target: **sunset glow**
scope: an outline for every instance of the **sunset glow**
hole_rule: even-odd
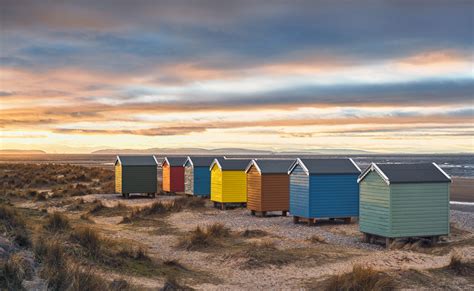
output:
[[[337,4],[331,1],[301,1],[299,6],[286,1],[269,4],[265,1],[196,1],[120,1],[75,1],[70,3],[50,1],[2,1],[0,52],[0,120],[2,149],[38,149],[53,153],[85,153],[104,148],[200,147],[205,148],[236,147],[273,150],[354,149],[385,153],[443,153],[474,152],[474,110],[473,15],[468,1],[432,1],[389,2],[383,1],[350,1]]]

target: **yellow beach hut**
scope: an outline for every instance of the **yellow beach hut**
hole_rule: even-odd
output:
[[[221,206],[221,209],[226,209],[226,206],[232,204],[238,204],[245,205],[247,201],[247,185],[246,168],[251,161],[250,159],[232,159],[216,158],[210,166],[211,176],[211,191],[210,200],[214,202],[214,207]]]

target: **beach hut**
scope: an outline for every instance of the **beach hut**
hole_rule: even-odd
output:
[[[215,157],[190,157],[188,156],[184,164],[184,179],[185,193],[190,195],[206,197],[210,196],[210,192],[211,176],[209,168],[213,161]]]
[[[162,190],[165,192],[184,192],[184,169],[183,165],[186,159],[185,157],[166,157],[162,163]]]
[[[251,212],[252,216],[259,212],[264,217],[268,211],[281,211],[283,216],[286,216],[289,209],[289,181],[288,170],[294,161],[295,160],[252,160],[247,167],[246,171],[247,175],[247,207]]]
[[[210,200],[213,201],[215,206],[220,205],[222,209],[226,209],[227,204],[228,205],[237,203],[242,205],[246,203],[247,199],[247,182],[245,170],[251,160],[247,159],[223,159],[219,158],[214,160],[210,167],[211,177],[211,196]]]
[[[336,218],[350,222],[351,217],[357,217],[359,210],[359,189],[357,181],[360,172],[359,168],[352,159],[298,159],[293,164],[289,170],[290,180],[290,213],[293,215],[295,223],[299,222],[300,218],[308,219],[308,224],[313,224],[317,219],[328,218],[332,220]]]
[[[154,197],[157,191],[157,166],[158,164],[154,156],[126,156],[120,155],[116,157],[115,166],[115,188],[116,192],[127,198],[129,197],[130,193],[146,193],[150,196]]]
[[[411,164],[386,164],[372,163],[360,176],[358,180],[360,187],[360,210],[359,225],[360,231],[364,233],[367,241],[372,241],[378,238],[384,238],[388,247],[393,238],[414,237],[429,237],[435,242],[440,236],[449,234],[449,199],[451,178],[435,163]]]

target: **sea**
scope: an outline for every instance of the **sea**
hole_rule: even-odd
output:
[[[308,154],[294,155],[272,154],[274,155],[262,155],[258,156],[244,155],[228,155],[228,157],[235,158],[294,158],[298,157],[305,158],[335,158],[350,157],[363,169],[373,162],[380,163],[436,163],[451,176],[456,177],[474,178],[474,155],[462,154],[455,154],[407,155],[312,155]],[[113,167],[116,155],[110,154],[43,154],[39,155],[0,155],[0,163],[42,163],[71,164],[89,166],[94,166]],[[164,154],[156,154],[158,161],[164,158]]]

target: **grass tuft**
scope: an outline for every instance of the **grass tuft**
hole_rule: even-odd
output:
[[[26,226],[26,220],[21,213],[11,206],[3,204],[4,205],[0,204],[0,221],[3,223],[0,223],[0,231],[4,232],[12,236],[15,243],[22,247],[27,247],[31,244]]]
[[[45,226],[46,229],[52,232],[57,232],[67,230],[70,228],[70,224],[68,218],[64,215],[58,212],[54,212],[53,214],[50,214],[46,223]]]
[[[395,288],[394,279],[388,275],[384,273],[375,270],[371,268],[367,268],[360,266],[353,266],[352,272],[334,276],[327,280],[325,290],[332,291],[363,291],[367,290],[380,291],[392,290]]]
[[[0,286],[6,290],[24,290],[21,283],[25,279],[31,279],[34,271],[33,268],[27,260],[18,253],[15,253],[9,257],[5,262],[0,263]]]
[[[230,230],[220,223],[214,223],[216,224],[208,225],[205,229],[199,225],[195,229],[179,239],[177,246],[178,248],[183,249],[190,251],[206,249],[208,247],[217,245],[219,239],[225,238],[230,236]]]
[[[247,260],[245,264],[241,267],[251,269],[264,267],[268,265],[279,266],[285,265],[290,263],[296,260],[298,258],[293,253],[278,249],[273,241],[269,240],[265,240],[258,243],[254,243],[250,244],[248,248],[236,255],[246,258]]]
[[[89,227],[83,227],[74,230],[71,234],[71,238],[78,243],[88,251],[91,256],[96,257],[101,256],[101,252],[103,241],[99,235],[97,231]]]

